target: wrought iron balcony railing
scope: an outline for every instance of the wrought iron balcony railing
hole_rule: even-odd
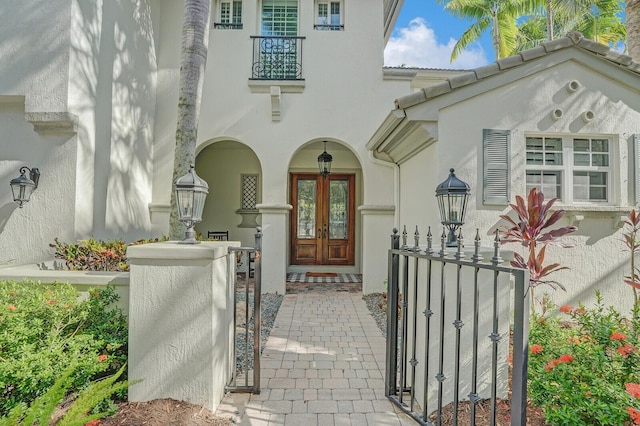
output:
[[[217,29],[243,29],[243,23],[214,23],[214,28]]]
[[[253,40],[252,80],[303,80],[302,67],[302,43],[305,37],[265,36],[250,36]]]
[[[332,24],[314,24],[314,28],[315,30],[336,31],[343,31],[344,29],[344,25]]]

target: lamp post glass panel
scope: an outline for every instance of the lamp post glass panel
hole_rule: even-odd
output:
[[[449,230],[447,240],[447,247],[457,247],[458,244],[456,234],[456,230],[464,224],[467,202],[470,191],[469,185],[456,177],[452,167],[448,178],[436,187],[436,193],[440,214],[442,224]]]
[[[38,186],[40,173],[38,168],[29,168],[25,166],[20,168],[20,176],[11,180],[10,184],[13,196],[13,200],[22,208],[24,204],[29,201],[32,193]],[[29,172],[29,177],[25,176],[27,171]]]
[[[319,171],[323,178],[330,174],[332,162],[332,157],[326,150],[326,141],[323,141],[324,145],[324,149],[323,153],[319,155],[317,159],[318,163]]]
[[[194,166],[190,164],[190,168],[186,175],[179,178],[175,181],[174,185],[179,217],[178,220],[184,223],[187,228],[185,234],[185,239],[179,242],[185,244],[196,244],[200,242],[196,240],[194,228],[195,224],[202,221],[202,214],[208,189],[208,184],[196,174]]]

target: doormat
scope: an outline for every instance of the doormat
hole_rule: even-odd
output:
[[[334,272],[309,272],[305,273],[306,277],[337,277],[338,274]]]
[[[337,273],[335,276],[314,276],[314,273],[289,273],[287,276],[287,282],[300,283],[362,283],[362,278],[360,274]]]

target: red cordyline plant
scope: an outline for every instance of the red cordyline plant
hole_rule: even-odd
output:
[[[564,216],[565,211],[561,209],[553,211],[551,209],[557,198],[553,198],[545,203],[544,195],[535,188],[531,188],[526,201],[520,196],[516,196],[516,204],[509,205],[517,215],[517,221],[506,215],[499,216],[504,220],[508,222],[510,226],[499,230],[504,233],[501,242],[506,243],[519,243],[528,250],[528,260],[518,253],[514,253],[514,259],[510,264],[515,267],[529,269],[530,273],[530,286],[534,287],[540,284],[547,284],[555,288],[565,289],[559,282],[545,279],[549,274],[566,268],[557,263],[544,264],[546,246],[554,245],[566,248],[573,247],[573,244],[563,242],[561,238],[577,230],[576,226],[567,226],[554,229],[549,229],[554,225]]]
[[[640,289],[640,268],[635,266],[635,256],[640,248],[640,242],[638,239],[638,235],[640,232],[640,212],[636,212],[634,208],[626,218],[625,223],[626,226],[630,227],[623,236],[625,244],[631,252],[630,261],[631,276],[626,276],[624,282],[633,287],[634,295],[634,306],[637,307],[639,302],[638,297],[638,289]]]

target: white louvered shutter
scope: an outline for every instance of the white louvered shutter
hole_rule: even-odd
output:
[[[510,198],[510,130],[483,129],[483,204],[508,205]]]

